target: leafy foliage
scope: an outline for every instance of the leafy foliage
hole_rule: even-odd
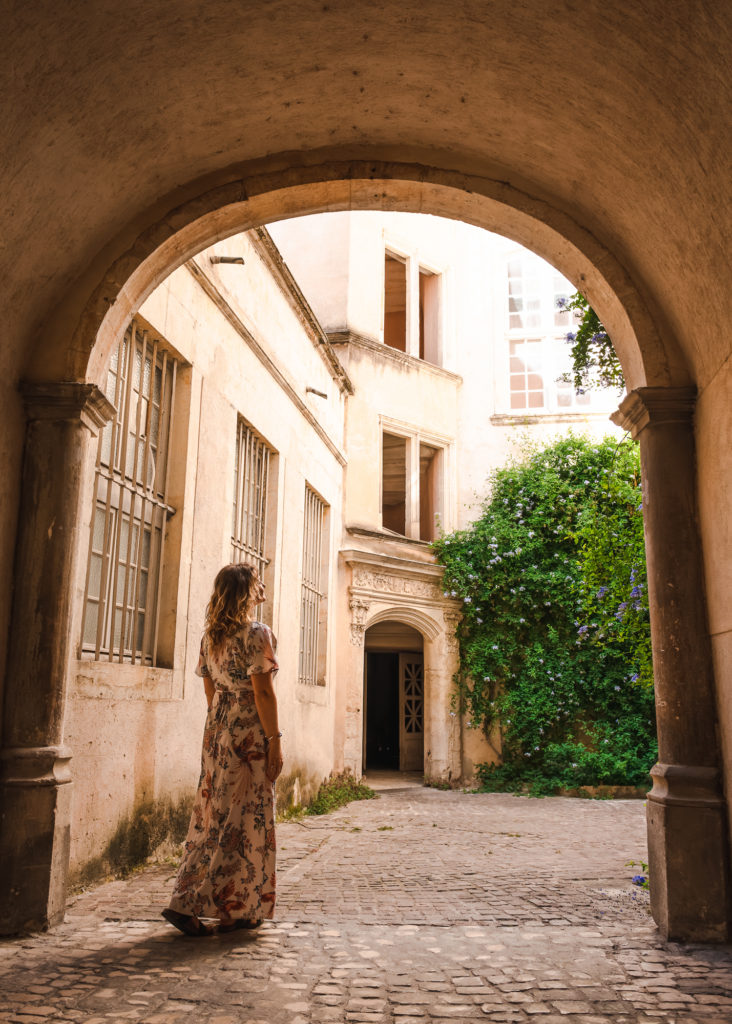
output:
[[[581,293],[576,291],[569,299],[559,299],[556,304],[562,309],[575,312],[580,318],[577,330],[568,332],[566,336],[567,342],[571,344],[572,364],[572,372],[564,374],[562,379],[573,384],[576,390],[581,393],[594,387],[613,388],[622,391],[625,387],[624,376],[617,356],[607,332],[595,312]]]
[[[375,799],[377,794],[369,787],[357,779],[349,771],[337,774],[322,782],[315,798],[307,808],[305,813],[309,815],[320,815],[328,813],[354,800]]]
[[[475,727],[500,730],[503,764],[480,766],[480,776],[485,789],[528,789],[537,794],[564,787],[643,784],[656,757],[654,708],[638,453],[635,443],[608,438],[598,444],[570,435],[544,448],[525,448],[521,460],[496,472],[480,518],[467,529],[438,539],[433,547],[443,566],[445,593],[463,601],[463,621],[458,631],[462,669],[458,681],[459,699]]]

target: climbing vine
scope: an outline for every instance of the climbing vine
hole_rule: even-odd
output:
[[[586,299],[579,291],[568,298],[559,298],[556,303],[559,309],[575,312],[580,317],[576,331],[567,332],[566,339],[571,346],[572,370],[563,375],[562,379],[572,384],[579,393],[595,388],[611,388],[621,392],[625,387],[624,377],[619,361],[608,334],[599,318]]]
[[[445,593],[462,601],[464,617],[458,632],[462,667],[458,680],[459,698],[474,727],[501,733],[502,765],[481,765],[479,772],[484,788],[552,792],[561,787],[606,784],[643,784],[656,757],[654,707],[638,449],[634,442],[609,438],[597,443],[571,435],[548,446],[523,449],[520,459],[493,474],[489,496],[478,519],[468,529],[440,537],[433,547],[443,567]]]

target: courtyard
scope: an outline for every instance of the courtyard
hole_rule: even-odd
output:
[[[159,917],[170,890],[175,863],[157,863],[129,877],[78,894],[69,901],[65,922],[48,933],[0,942],[0,1022],[27,1024],[43,1021],[106,1024],[139,1021],[145,1024],[317,1024],[331,1022],[415,1024],[455,1021],[691,1024],[732,1020],[732,948],[663,943],[648,911],[648,894],[630,883],[637,870],[627,863],[647,859],[644,801],[597,801],[466,793],[424,788],[413,778],[373,777],[380,798],[349,805],[329,815],[286,822],[278,826],[278,906],[275,920],[259,930],[194,940],[178,934]]]

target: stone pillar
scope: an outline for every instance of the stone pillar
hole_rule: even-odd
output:
[[[79,549],[79,528],[85,512],[84,502],[90,500],[92,439],[115,411],[96,385],[71,382],[24,385],[27,423],[14,573],[15,582],[5,692],[2,750],[0,754],[0,901],[0,933],[7,934],[48,927],[63,920],[70,831],[70,751],[62,745],[68,661],[73,648],[70,626]]]
[[[729,907],[726,808],[721,787],[720,760],[711,649],[707,622],[701,546],[696,507],[696,478],[693,423],[695,392],[692,388],[645,387],[629,393],[612,419],[639,440],[641,451],[644,517],[660,762],[652,768],[653,787],[646,804],[652,913],[664,937],[672,940],[723,941],[728,937]]]
[[[351,614],[350,643],[348,654],[348,666],[344,676],[346,680],[346,708],[344,750],[344,766],[358,778],[362,775],[364,758],[363,743],[364,715],[364,668],[365,634],[370,602],[359,596],[351,596],[349,606]]]

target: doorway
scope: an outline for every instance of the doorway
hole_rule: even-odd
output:
[[[364,770],[422,771],[424,764],[424,668],[422,636],[417,630],[397,622],[385,622],[373,626],[366,632],[364,678]]]

